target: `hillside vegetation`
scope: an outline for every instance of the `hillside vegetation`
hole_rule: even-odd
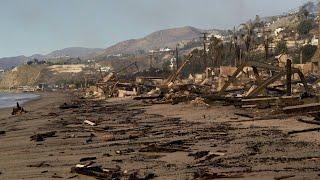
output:
[[[31,66],[27,65],[23,65],[15,69],[4,74],[0,80],[0,88],[4,88],[15,87],[23,85],[27,85],[32,86],[36,84],[40,76],[42,71],[44,70],[46,66],[44,65]]]

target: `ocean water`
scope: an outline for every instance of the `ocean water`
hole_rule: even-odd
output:
[[[28,102],[28,101],[36,99],[40,97],[39,95],[27,93],[0,93],[0,108],[2,108],[15,107],[17,102],[19,102],[19,104],[22,104]]]

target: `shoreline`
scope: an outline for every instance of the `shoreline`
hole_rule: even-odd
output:
[[[50,94],[51,92],[40,92],[35,93],[31,93],[39,96],[35,98],[33,98],[25,102],[19,103],[23,108],[29,112],[30,111],[32,111],[34,106],[36,106],[41,103],[42,100],[45,100],[46,95]],[[0,108],[0,120],[6,118],[13,116],[11,114],[13,107],[2,107],[4,108]]]
[[[8,94],[30,94],[35,95],[35,97],[27,98],[22,100],[18,100],[15,102],[18,102],[21,106],[28,105],[28,103],[30,103],[34,101],[41,100],[43,98],[42,95],[44,93],[38,93],[40,92],[34,93],[11,93],[11,92]],[[2,107],[0,105],[0,111],[4,109],[13,109],[11,108],[15,107],[15,105],[9,106],[11,105],[9,105]]]

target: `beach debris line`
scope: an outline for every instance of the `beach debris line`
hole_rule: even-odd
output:
[[[195,159],[199,159],[204,157],[208,155],[210,151],[200,151],[193,153],[189,153],[188,156],[191,156],[195,158]]]
[[[96,126],[96,123],[92,122],[88,120],[85,120],[84,123],[85,123],[92,126]]]
[[[138,171],[135,171],[130,174],[128,179],[131,180],[147,180],[152,179],[158,176],[155,175],[157,174],[152,173],[154,172],[149,172],[143,177],[141,177],[141,174],[140,176]]]
[[[221,173],[217,173],[207,169],[202,169],[198,170],[198,171],[194,173],[194,178],[197,179],[211,179],[228,178],[243,178],[245,177],[241,174],[233,174]]]
[[[87,145],[88,143],[92,143],[94,137],[96,137],[96,135],[92,133],[90,133],[90,135],[86,140]]]
[[[102,168],[102,166],[98,165],[92,165],[92,163],[90,163],[87,165],[77,164],[76,166],[71,168],[71,173],[76,173],[88,176],[91,176],[100,179],[121,179],[122,174],[121,169],[118,165],[116,168]]]
[[[65,103],[59,106],[61,107],[58,108],[63,109],[73,109],[78,108],[81,106],[77,104],[69,104]]]
[[[22,108],[18,102],[16,103],[16,107],[14,107],[12,113],[10,114],[15,115],[19,115],[24,113],[28,113],[27,112],[23,107]]]
[[[55,173],[50,177],[55,178],[63,178],[63,177],[59,175],[56,173]]]
[[[52,137],[56,137],[56,131],[49,131],[51,132],[41,133],[30,136],[32,142],[33,141],[34,141],[38,142],[46,140],[46,138]]]
[[[42,161],[42,162],[30,165],[27,165],[27,167],[48,167],[52,166],[44,161]]]
[[[182,140],[175,140],[167,143],[157,144],[153,143],[147,146],[140,149],[139,152],[167,152],[169,153],[181,151],[187,151],[188,149],[188,147],[183,145],[186,143]]]
[[[246,113],[234,113],[235,115],[244,117],[249,118],[253,118],[255,117],[250,114]]]
[[[274,177],[275,180],[279,180],[292,178],[296,176],[294,175],[281,175],[283,176],[278,176]]]
[[[89,161],[95,160],[98,158],[94,157],[83,157],[85,158],[81,158],[80,161],[80,162]]]
[[[300,130],[289,131],[288,134],[289,135],[301,133],[309,132],[318,131],[319,133],[320,129],[319,127],[317,128],[312,128]]]

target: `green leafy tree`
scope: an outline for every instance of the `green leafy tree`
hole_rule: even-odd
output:
[[[263,27],[263,21],[262,23],[261,19],[259,15],[256,15],[254,22],[255,26],[258,27]]]
[[[302,52],[302,58],[303,56],[302,60],[305,62],[308,62],[314,55],[317,49],[317,46],[312,45],[308,44],[309,45],[306,45],[301,48]]]
[[[168,59],[167,61],[164,61],[162,65],[163,72],[164,71],[168,72],[172,69],[170,67],[171,63]]]
[[[301,35],[308,35],[311,30],[312,30],[313,26],[313,21],[309,19],[310,20],[304,20],[300,22],[297,28],[297,30],[300,36]]]
[[[286,41],[282,40],[283,41],[280,41],[276,44],[275,51],[276,54],[283,54],[288,53],[288,49]]]

